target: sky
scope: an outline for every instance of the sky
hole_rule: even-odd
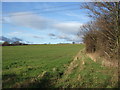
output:
[[[84,2],[61,2],[3,2],[2,5],[2,36],[9,38],[18,38],[27,43],[37,44],[52,43],[50,44],[63,43],[82,42],[82,37],[83,37],[82,33],[81,36],[79,36],[78,38],[77,33],[80,32],[80,27],[85,24],[91,20],[88,16],[88,11],[84,9],[81,9],[80,7]]]

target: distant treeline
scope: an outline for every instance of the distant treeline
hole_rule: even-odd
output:
[[[2,46],[14,46],[23,45],[27,45],[29,44],[21,43],[18,41],[11,43],[10,43],[6,41],[3,43],[2,42]]]
[[[3,43],[2,42],[2,46],[12,46],[25,45],[49,45],[51,43],[46,44],[48,43],[40,44],[28,44],[22,43],[18,41],[12,42],[14,43],[10,43],[6,41]],[[71,42],[73,43],[56,43],[59,44],[65,45],[68,44],[75,44],[75,42]],[[52,45],[53,45],[53,44],[52,43]],[[55,45],[56,45],[56,44],[55,43]]]
[[[120,3],[118,2],[91,2],[93,3],[88,3],[83,5],[82,8],[85,8],[90,11],[89,16],[93,18],[93,21],[89,22],[88,24],[84,25],[81,27],[81,31],[83,31],[84,36],[83,40],[86,46],[86,52],[90,53],[94,53],[96,52],[100,54],[98,55],[105,57],[109,60],[118,60],[120,57],[119,58],[120,52]],[[82,33],[80,31],[80,33],[78,35]]]

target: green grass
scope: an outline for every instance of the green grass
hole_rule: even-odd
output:
[[[95,62],[88,57],[84,51],[84,45],[76,44],[70,44],[72,45],[67,44],[61,45],[37,45],[17,46],[7,46],[3,47],[3,59],[2,63],[3,77],[3,88],[22,88],[20,87],[29,88],[43,88],[47,87],[54,88],[116,88],[117,86],[118,78],[117,73],[117,69],[112,67],[113,68],[110,67],[102,66],[100,62]],[[81,50],[80,54],[81,58],[76,60],[73,64],[77,67],[71,67],[74,65],[71,65],[70,69],[68,68],[71,62],[74,61],[73,59],[80,50]],[[86,62],[84,63],[86,64],[82,64],[82,61]],[[68,69],[69,72],[65,73]]]
[[[84,47],[83,45],[30,45],[26,46],[7,46],[3,47],[3,50],[2,55],[3,53],[2,60],[3,78],[3,88],[9,88],[14,86],[19,83],[27,82],[27,80],[29,80],[33,78],[35,78],[39,75],[40,75],[45,71],[52,73],[51,76],[53,73],[53,68],[56,69],[57,72],[54,72],[54,75],[59,73],[63,73],[66,68],[67,65],[72,61],[74,56],[76,55],[78,51]]]
[[[108,67],[102,66],[99,62],[95,62],[85,55],[85,53],[81,53],[82,57],[82,58],[77,60],[76,63],[79,64],[77,67],[72,70],[70,74],[67,74],[65,75],[57,82],[56,87],[71,88],[117,88],[118,86],[117,87],[118,82],[117,69],[112,67]],[[85,64],[83,64],[81,63],[82,59],[85,61]]]

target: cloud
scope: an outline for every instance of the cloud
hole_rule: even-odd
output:
[[[8,17],[4,17],[3,20],[4,18],[4,22],[11,23],[15,25],[18,25],[19,26],[31,28],[39,30],[43,30],[48,29],[53,30],[53,29],[58,31],[60,32],[67,33],[71,34],[69,33],[73,34],[78,32],[80,27],[82,24],[83,23],[75,22],[70,22],[72,21],[66,22],[61,22],[51,19],[49,19],[45,17],[43,17],[39,15],[35,14],[31,12],[19,12],[10,14],[12,16]],[[54,22],[56,23],[53,23]]]
[[[62,39],[66,41],[78,42],[82,42],[82,36],[77,37],[79,36],[76,35],[72,35],[64,34],[55,35],[55,33],[53,37],[51,32],[51,39]]]
[[[70,12],[66,12],[68,13],[65,13],[65,15],[75,17],[79,19],[81,19],[81,15]]]
[[[54,29],[58,30],[63,33],[70,34],[77,34],[80,28],[80,27],[82,24],[78,22],[59,22],[61,23],[54,24],[53,27]]]
[[[16,37],[18,36],[21,37],[30,37],[43,39],[45,38],[42,36],[30,33],[19,32],[17,31],[18,32],[13,32],[6,34],[9,36],[14,37],[12,36]]]
[[[81,42],[81,38],[77,36],[72,36],[64,35],[60,35],[56,37],[60,38],[58,39],[63,39],[67,41],[77,42]]]
[[[48,36],[57,36],[55,34],[51,33],[49,33]]]
[[[0,36],[0,40],[3,41],[11,42],[12,40],[6,37],[2,36]]]
[[[3,37],[5,36],[0,36],[0,40],[2,41],[6,41],[11,43],[17,41],[24,41],[22,39],[15,37],[11,38]]]
[[[4,22],[10,23],[24,27],[35,29],[47,32],[47,30],[51,30],[53,32],[57,32],[57,34],[49,33],[48,36],[53,39],[62,39],[68,41],[76,41],[76,42],[80,41],[80,39],[76,37],[76,35],[79,31],[80,30],[80,26],[84,25],[82,23],[73,21],[65,22],[55,20],[40,16],[31,12],[19,12],[10,14],[12,16],[10,17],[6,17],[2,18],[4,19]],[[16,36],[25,37],[30,37],[43,39],[43,37],[41,37],[41,36],[30,33],[16,32],[11,32],[13,33],[8,33],[8,36],[13,36],[18,37]],[[73,16],[75,16],[74,13]]]
[[[19,36],[24,34],[25,33],[21,32],[15,31],[17,32],[12,32],[6,34],[9,36]]]
[[[10,43],[17,42],[15,41],[20,41],[22,43],[26,43],[30,44],[34,42],[26,41],[25,40],[15,37],[11,38],[3,37],[5,36],[0,36],[0,41],[6,41]]]
[[[13,41],[11,42],[20,41],[24,41],[22,39],[15,37],[14,36],[11,40]]]
[[[48,28],[50,24],[51,20],[43,17],[42,16],[38,16],[38,15],[31,12],[19,12],[10,14],[12,16],[8,17],[4,17],[3,19],[8,23],[11,23],[15,25],[19,25],[19,26],[31,28],[36,29],[42,30]]]
[[[44,39],[44,38],[40,36],[35,35],[32,37],[40,39]]]
[[[65,12],[64,14],[69,17],[71,17],[77,19],[82,22],[85,23],[89,22],[90,20],[91,22],[91,18],[87,16],[89,15],[85,14],[88,13],[83,11],[84,12],[80,12],[83,14],[75,13],[74,13],[70,11],[69,12]]]

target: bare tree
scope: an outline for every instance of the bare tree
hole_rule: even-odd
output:
[[[94,2],[90,3],[86,3],[81,7],[87,9],[90,11],[89,16],[93,18],[94,22],[95,23],[88,24],[86,25],[81,28],[86,34],[83,35],[85,35],[84,40],[89,39],[86,41],[91,41],[91,39],[87,37],[94,37],[93,39],[97,41],[93,43],[97,43],[96,44],[96,49],[98,49],[97,47],[100,47],[101,53],[105,54],[110,58],[114,58],[118,59],[119,53],[119,51],[118,51],[120,47],[120,31],[119,27],[120,25],[119,20],[120,22],[119,17],[119,11],[120,9],[119,2]],[[95,36],[95,31],[97,31],[97,36]],[[94,35],[93,33],[94,30]],[[87,45],[87,42],[86,43]]]

